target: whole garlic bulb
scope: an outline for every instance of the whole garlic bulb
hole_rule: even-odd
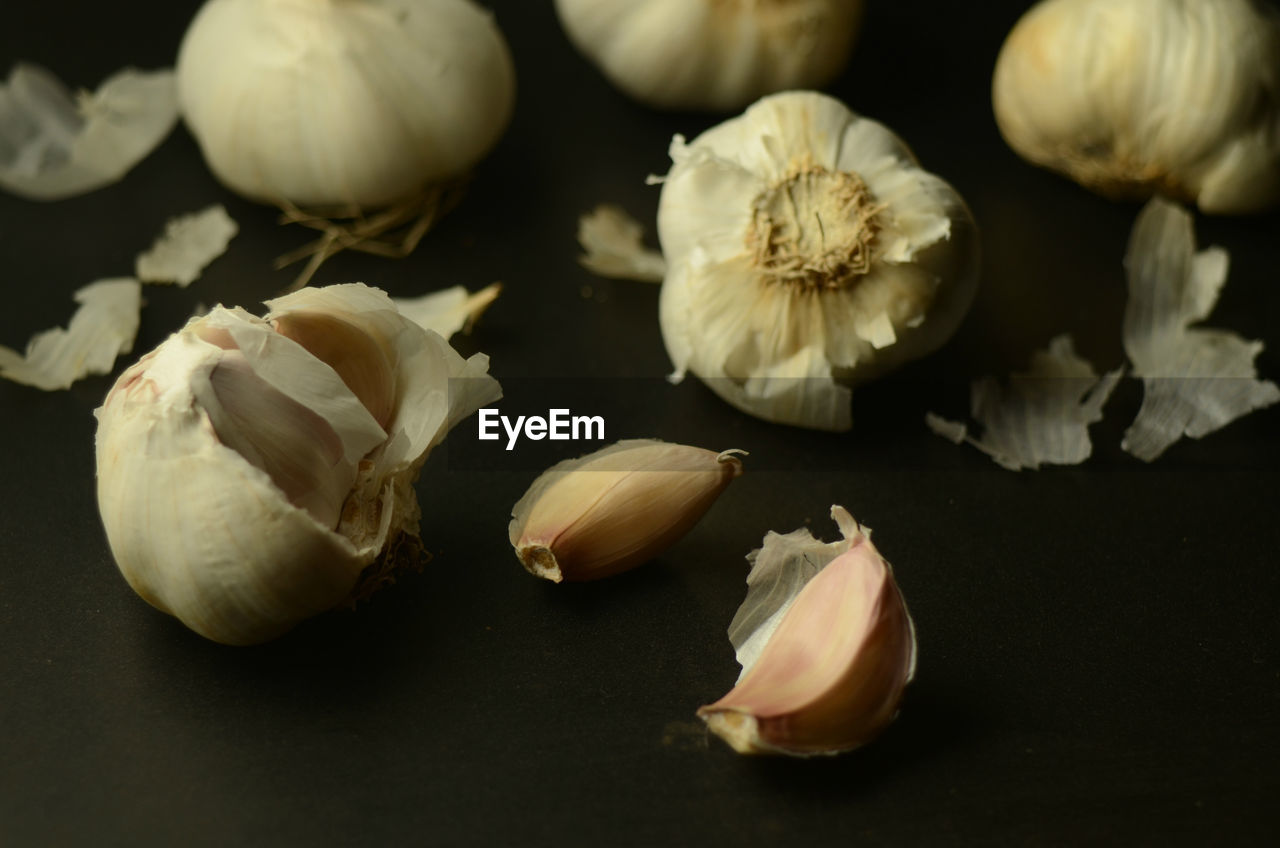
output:
[[[311,207],[377,207],[413,196],[426,185],[467,172],[498,141],[510,118],[514,101],[514,70],[508,47],[490,15],[468,0],[207,0],[182,41],[177,64],[179,98],[184,117],[214,174],[231,189],[252,199]]]
[[[1007,38],[997,62],[993,84],[994,110],[1001,132],[1014,151],[1034,163],[1062,173],[1090,189],[1115,197],[1146,197],[1156,192],[1197,204],[1206,213],[1249,213],[1280,202],[1280,18],[1254,0],[1044,0],[1024,15]]]
[[[303,290],[271,302],[265,319],[222,306],[194,320],[122,374],[97,413],[98,501],[108,540],[121,573],[141,597],[209,639],[241,646],[277,637],[303,619],[339,605],[351,595],[363,570],[418,533],[419,510],[412,485],[427,454],[458,420],[501,395],[482,354],[465,361],[441,337],[403,318],[383,292],[357,284]]]
[[[862,12],[862,0],[555,0],[560,19],[574,45],[600,67],[611,82],[631,96],[655,107],[725,111],[742,108],[761,96],[788,89],[820,87],[841,72],[850,55]]]
[[[961,197],[943,180],[921,169],[905,144],[883,125],[855,114],[837,100],[812,92],[791,92],[764,98],[741,115],[709,130],[690,143],[677,135],[671,146],[672,168],[664,181],[658,212],[659,235],[668,266],[660,297],[660,328],[678,380],[690,370],[732,405],[766,420],[826,430],[846,430],[852,426],[849,387],[933,350],[952,336],[971,302],[977,284],[977,230]]]

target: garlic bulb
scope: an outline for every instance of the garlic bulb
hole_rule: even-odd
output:
[[[837,542],[821,544],[805,528],[785,535],[769,532],[761,549],[752,552],[748,594],[729,628],[743,670],[734,688],[716,702],[697,710],[709,728],[740,753],[803,756],[840,753],[867,743],[894,719],[904,690],[915,674],[917,649],[914,626],[891,569],[870,540],[870,531],[860,526],[843,507],[833,505],[831,513],[844,538]]]
[[[182,43],[177,64],[179,97],[184,116],[214,174],[233,190],[253,199],[312,207],[375,207],[412,197],[427,185],[462,174],[478,162],[497,141],[510,119],[514,97],[514,69],[506,43],[490,16],[469,0],[208,0],[194,19]]]
[[[336,606],[349,598],[364,569],[383,557],[393,557],[401,539],[417,537],[419,513],[412,484],[428,453],[458,420],[501,395],[482,354],[465,361],[440,337],[403,318],[383,292],[359,284],[304,290],[271,302],[265,319],[222,306],[191,322],[122,374],[97,413],[98,501],[109,543],[121,573],[142,598],[207,638],[229,644],[251,644],[273,639],[307,617]]]
[[[843,70],[851,51],[862,10],[862,0],[555,0],[559,17],[574,45],[600,67],[611,82],[632,97],[656,107],[726,111],[741,108],[763,95],[790,89],[821,87]]]
[[[671,146],[672,168],[664,182],[658,212],[659,237],[669,267],[660,295],[660,327],[678,379],[690,370],[735,407],[770,421],[829,430],[850,429],[849,387],[940,347],[956,329],[977,289],[977,230],[962,199],[946,182],[920,168],[907,146],[883,125],[850,112],[841,102],[818,93],[794,92],[765,97],[741,115],[707,131],[690,143],[677,135]]]
[[[679,540],[697,523],[732,480],[743,472],[735,449],[718,453],[700,448],[645,439],[623,441],[583,457],[558,463],[540,476],[514,507],[508,535],[521,563],[532,574],[555,582],[592,580],[614,575],[650,560]]]
[[[1246,213],[1262,210],[1280,201],[1280,17],[1256,0],[1044,0],[1024,15],[1007,38],[996,65],[993,86],[994,111],[1004,139],[1025,159],[1066,175],[1092,190],[1116,197],[1145,197],[1155,192],[1195,203],[1206,213]]]

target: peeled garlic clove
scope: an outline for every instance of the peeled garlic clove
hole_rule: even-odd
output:
[[[391,553],[400,538],[417,536],[419,512],[412,484],[428,452],[460,418],[501,395],[481,354],[466,362],[441,339],[400,316],[384,293],[357,284],[305,291],[273,301],[266,319],[222,306],[192,321],[122,375],[97,413],[98,501],[111,550],[124,577],[142,598],[208,638],[229,644],[251,644],[273,639],[307,617],[337,606],[350,596],[365,568]],[[318,327],[342,332],[310,332]]]
[[[379,207],[410,198],[431,184],[466,173],[494,146],[510,119],[514,101],[514,69],[507,45],[489,13],[467,0],[207,0],[190,26],[180,48],[176,72],[182,113],[214,174],[231,189],[254,200],[310,207]]]
[[[508,537],[528,572],[555,582],[592,580],[614,575],[654,558],[689,531],[742,469],[742,462],[730,451],[719,453],[699,448],[650,440],[626,440],[584,457],[560,463],[543,473],[514,507]]]
[[[862,0],[795,0],[760,2],[756,0],[556,0],[556,12],[574,45],[600,67],[612,83],[632,97],[658,108],[728,110],[740,108],[761,96],[789,89],[816,87],[826,84],[842,70],[850,55],[862,11]]]
[[[660,323],[677,380],[690,370],[731,405],[765,420],[826,430],[848,430],[852,425],[849,387],[926,354],[943,344],[959,326],[977,288],[977,229],[962,199],[945,181],[920,169],[908,147],[883,125],[856,115],[835,99],[813,92],[789,92],[762,99],[741,115],[707,131],[690,143],[677,135],[671,145],[672,169],[664,180],[658,215],[659,236],[669,269],[660,294]]]
[[[766,753],[802,756],[837,753],[858,747],[876,737],[895,716],[905,687],[914,676],[917,655],[914,627],[888,564],[871,543],[868,531],[858,526],[844,509],[835,505],[831,511],[845,535],[845,541],[823,545],[802,529],[786,536],[770,533],[754,556],[748,597],[730,629],[745,669],[736,686],[723,698],[697,711],[709,728],[741,753]]]
[[[1280,200],[1280,34],[1280,17],[1253,0],[1216,0],[1212,2],[1173,2],[1169,0],[1044,0],[1025,14],[1010,33],[1000,53],[993,80],[993,103],[1000,130],[1012,148],[1031,162],[1059,172],[1103,195],[1140,198],[1156,193],[1194,202],[1207,213],[1244,213],[1264,210]]]

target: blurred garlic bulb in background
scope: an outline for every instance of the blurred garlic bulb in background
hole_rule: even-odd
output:
[[[993,86],[994,110],[1001,132],[1014,150],[1029,161],[1062,173],[1090,189],[1109,196],[1141,198],[1158,193],[1197,204],[1206,213],[1246,213],[1260,211],[1280,201],[1280,17],[1255,0],[1044,0],[1024,15],[1007,38],[996,65]]]
[[[664,182],[658,212],[659,234],[668,269],[659,298],[662,334],[678,380],[690,370],[732,405],[765,420],[826,430],[846,430],[852,426],[849,386],[933,351],[954,333],[973,298],[978,272],[976,227],[961,197],[943,180],[921,169],[907,146],[883,125],[855,114],[834,98],[811,92],[791,92],[764,98],[741,115],[709,130],[690,143],[677,135],[671,146],[672,168]]]
[[[477,163],[498,140],[512,115],[515,73],[506,42],[489,14],[470,0],[208,0],[191,24],[182,43],[177,66],[179,97],[184,116],[214,174],[232,190],[255,200],[309,207],[377,207],[410,198],[430,184],[461,175]]]
[[[366,567],[395,554],[400,541],[417,538],[419,514],[413,483],[426,456],[456,422],[501,395],[482,353],[464,361],[443,338],[405,319],[382,291],[356,284],[303,290],[271,302],[265,319],[222,306],[194,320],[122,374],[97,413],[98,501],[108,540],[121,573],[141,597],[210,640],[237,645],[260,643],[282,634],[303,619],[341,604],[350,597]]]
[[[861,16],[862,0],[555,0],[560,19],[574,45],[602,69],[611,82],[632,97],[656,107],[724,111],[742,108],[760,96],[788,89],[821,87],[835,77],[847,63]]]

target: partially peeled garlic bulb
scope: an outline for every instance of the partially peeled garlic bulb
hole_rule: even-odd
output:
[[[1203,212],[1232,214],[1261,211],[1280,202],[1280,16],[1256,0],[1044,0],[1027,12],[1010,33],[999,55],[993,82],[994,111],[1003,137],[1023,157],[1107,196],[1143,198],[1155,193],[1198,204]]]
[[[735,687],[716,702],[697,710],[709,728],[742,754],[829,755],[859,747],[878,735],[896,715],[906,685],[913,679],[916,666],[915,628],[888,564],[872,544],[868,533],[841,506],[833,506],[831,513],[845,539],[824,545],[805,530],[766,536],[763,547],[748,557],[753,566],[748,579],[748,596],[729,628],[743,670]]]
[[[207,0],[182,41],[177,66],[179,100],[186,121],[216,176],[231,189],[254,200],[308,207],[379,207],[410,198],[431,184],[462,175],[487,153],[504,131],[513,109],[515,76],[507,44],[488,13],[469,0]]]
[[[236,645],[255,644],[281,635],[303,619],[342,604],[351,595],[366,568],[395,554],[398,543],[418,537],[419,510],[412,485],[427,454],[460,419],[501,395],[481,353],[465,360],[441,337],[406,320],[382,291],[357,284],[305,290],[270,302],[266,318],[221,306],[194,320],[122,374],[97,413],[98,501],[108,540],[121,573],[142,598],[211,640]]]
[[[849,387],[935,350],[955,332],[975,293],[978,271],[976,228],[962,198],[945,181],[921,169],[907,146],[883,125],[857,115],[833,98],[810,92],[791,92],[763,98],[740,116],[708,130],[690,143],[676,135],[670,149],[673,166],[663,182],[657,224],[667,269],[660,296],[660,328],[678,380],[690,370],[730,404],[766,420],[826,430],[848,430],[852,425]]]
[[[625,440],[586,456],[562,462],[543,473],[514,507],[508,535],[521,563],[532,574],[555,582],[592,580],[614,575],[652,559],[687,534],[743,468],[735,450],[721,452],[652,440]]]
[[[739,109],[763,95],[790,89],[821,87],[841,72],[850,55],[862,11],[862,0],[555,0],[558,14],[572,42],[603,70],[612,83],[634,98],[656,107],[724,111]]]

